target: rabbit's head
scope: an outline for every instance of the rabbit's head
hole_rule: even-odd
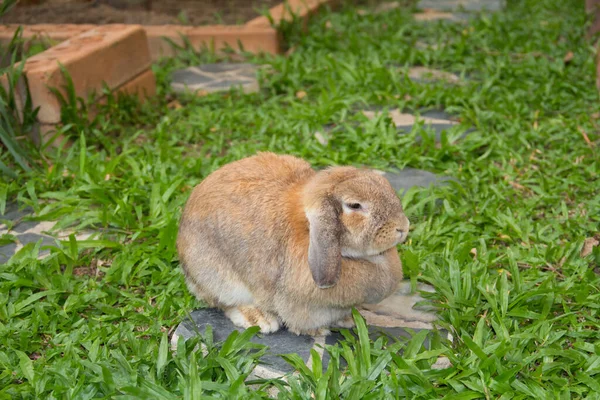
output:
[[[404,214],[400,200],[387,179],[373,171],[357,169],[352,167],[335,167],[318,172],[304,187],[303,198],[304,209],[309,223],[309,251],[308,260],[312,275],[318,287],[325,289],[336,285],[341,272],[341,257],[371,259],[402,242],[406,239],[409,228],[409,220]]]

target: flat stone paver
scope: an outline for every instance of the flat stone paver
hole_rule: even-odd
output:
[[[468,13],[472,12],[491,11],[497,11],[502,9],[505,5],[505,0],[421,0],[417,2],[417,7],[422,10],[412,15],[415,20],[427,22],[432,21],[445,20],[455,22],[462,22],[466,21],[471,17]],[[386,1],[378,4],[370,10],[359,10],[359,14],[362,15],[369,13],[376,14],[382,14],[397,9],[405,7],[403,4],[397,1]]]
[[[36,243],[41,240],[43,246],[51,246],[55,244],[55,240],[67,240],[69,236],[73,232],[68,230],[59,232],[54,236],[49,235],[47,232],[51,231],[57,221],[34,221],[27,219],[34,216],[32,209],[26,208],[20,211],[16,204],[8,204],[4,215],[0,215],[0,236],[7,234],[12,235],[16,237],[16,242],[0,246],[0,263],[7,263],[9,259],[26,245],[32,243]],[[75,234],[76,240],[85,240],[89,238],[93,232],[88,231]],[[50,253],[47,249],[42,249],[39,254],[39,258],[43,258]],[[1,221],[10,221],[8,225]]]
[[[391,338],[410,338],[411,334],[407,329],[417,332],[423,330],[433,330],[436,316],[431,310],[414,308],[416,303],[424,299],[417,294],[410,294],[410,281],[403,281],[394,295],[375,305],[366,305],[358,309],[368,324],[370,337],[374,340],[383,334]],[[329,363],[329,354],[322,348],[326,345],[334,345],[343,339],[342,334],[335,330],[329,336],[299,336],[284,329],[271,334],[263,335],[259,334],[253,338],[252,342],[268,346],[269,350],[261,359],[261,364],[254,372],[255,376],[263,378],[276,378],[295,371],[280,355],[292,353],[298,354],[305,362],[307,366],[311,368],[310,352],[312,348],[321,356],[324,371]],[[197,335],[203,335],[208,325],[212,326],[213,342],[223,342],[234,330],[243,331],[234,325],[220,310],[206,308],[193,311],[190,316],[192,320],[186,319],[177,327],[172,337],[171,342],[174,348],[180,336],[186,340]],[[420,284],[417,289],[425,291],[433,291],[430,286]],[[439,367],[443,368],[446,364],[445,360],[439,359]],[[440,331],[441,335],[452,340],[446,331]],[[429,346],[429,338],[424,343],[425,347]]]
[[[433,43],[429,43],[422,41],[418,41],[416,42],[415,43],[415,47],[420,50],[429,51],[437,51],[443,48],[442,44]]]
[[[258,91],[259,87],[258,81],[256,75],[259,66],[247,63],[216,63],[214,64],[205,64],[175,71],[171,77],[171,88],[176,92],[181,93],[188,92],[202,94],[217,92],[225,92],[234,87],[240,87],[244,92],[249,93]]]
[[[410,79],[416,82],[423,83],[432,83],[442,81],[448,83],[454,84],[458,84],[461,82],[461,78],[456,74],[449,72],[441,70],[420,66],[408,68],[407,74]]]
[[[432,9],[426,9],[422,12],[413,14],[413,18],[417,21],[426,22],[443,20],[447,21],[456,22],[463,22],[468,20],[469,16],[463,13],[440,11]]]
[[[453,11],[460,10],[461,8],[467,11],[500,11],[505,5],[505,0],[420,0],[417,4],[418,7],[422,9],[430,9],[448,11]]]
[[[399,134],[409,134],[417,124],[423,124],[423,127],[433,131],[435,135],[435,140],[439,142],[443,132],[447,132],[452,129],[461,130],[460,124],[450,115],[442,111],[427,111],[422,113],[418,116],[408,113],[404,113],[397,109],[392,109],[387,113],[397,127]],[[379,117],[383,111],[366,110],[361,112],[368,118],[371,119]],[[467,135],[471,130],[466,129],[460,135],[461,138]],[[419,134],[415,140],[419,143],[422,139]]]
[[[405,168],[401,170],[397,169],[390,171],[382,171],[374,170],[377,172],[387,178],[394,189],[401,194],[413,187],[420,187],[427,188],[427,187],[440,185],[452,179],[449,177],[439,176],[428,171],[411,168]]]

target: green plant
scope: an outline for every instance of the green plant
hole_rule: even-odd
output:
[[[281,398],[305,399],[354,398],[469,399],[598,398],[600,370],[599,246],[583,258],[580,251],[586,238],[598,237],[600,223],[598,94],[594,86],[595,50],[585,38],[586,17],[578,0],[523,0],[499,12],[474,15],[463,23],[414,21],[407,9],[399,8],[383,13],[358,13],[354,4],[315,16],[306,34],[289,35],[291,51],[288,56],[255,56],[249,60],[269,66],[260,70],[261,91],[248,94],[235,90],[203,96],[175,96],[168,91],[171,70],[223,58],[185,47],[179,57],[154,64],[162,98],[143,105],[116,98],[98,106],[96,119],[66,118],[64,127],[74,140],[72,146],[48,154],[51,166],[0,184],[0,209],[12,202],[31,207],[39,221],[58,221],[57,229],[92,229],[96,234],[87,240],[57,240],[46,258],[37,259],[43,243],[26,245],[0,268],[0,398],[153,397],[268,398],[267,389],[279,388]],[[224,344],[212,343],[210,333],[188,343],[179,342],[176,353],[167,346],[170,333],[199,303],[189,294],[179,269],[175,241],[180,215],[192,187],[221,165],[264,150],[301,156],[317,167],[339,164],[362,165],[380,169],[414,167],[455,178],[445,186],[412,189],[401,197],[412,226],[408,241],[399,247],[407,278],[433,285],[436,291],[422,295],[439,310],[441,327],[453,333],[453,343],[432,334],[428,347],[421,332],[405,340],[368,340],[359,317],[356,335],[346,335],[343,344],[326,348],[333,362],[319,372],[320,357],[313,355],[314,370],[307,370],[294,355],[285,357],[300,372],[289,380],[245,380],[257,360],[249,337],[257,332],[232,337]],[[461,119],[461,127],[452,128],[436,142],[428,126],[420,124],[401,136],[386,111],[395,108],[414,111],[443,108]],[[464,77],[462,85],[412,82],[404,71],[415,64],[454,72]],[[433,363],[438,356],[447,356],[452,366],[438,371]],[[360,110],[381,108],[381,116],[368,120]],[[321,143],[314,135],[331,127],[328,144]],[[474,128],[465,138],[457,140],[459,131]],[[207,346],[206,356],[196,344]]]
[[[0,127],[0,142],[4,151],[0,154],[0,170],[6,177],[15,178],[16,174],[12,167],[15,163],[23,170],[29,172],[34,168],[37,152],[28,137],[36,118],[37,110],[33,109],[26,83],[26,79],[23,73],[24,63],[19,58],[22,54],[22,29],[18,28],[7,46],[3,49],[0,44],[0,53],[5,55],[8,66],[0,68]],[[6,13],[16,4],[16,0],[7,0],[0,4],[0,17]]]

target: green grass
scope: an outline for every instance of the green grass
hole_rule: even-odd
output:
[[[600,105],[594,83],[594,48],[584,37],[586,22],[582,0],[511,1],[506,12],[474,18],[467,24],[416,24],[405,9],[361,16],[351,7],[318,16],[304,37],[294,25],[285,29],[294,51],[289,57],[255,58],[272,68],[261,71],[262,91],[257,94],[232,93],[178,99],[182,107],[174,107],[166,83],[168,73],[176,67],[202,61],[215,61],[214,56],[186,51],[180,57],[154,66],[162,86],[158,98],[142,106],[131,99],[111,99],[91,124],[71,109],[65,110],[62,132],[75,138],[74,146],[49,154],[42,171],[28,172],[15,166],[17,177],[0,184],[0,209],[8,200],[33,207],[39,220],[59,220],[60,227],[95,228],[103,232],[90,240],[58,242],[47,259],[37,260],[38,246],[28,245],[0,269],[0,398],[264,398],[272,385],[280,388],[280,398],[315,399],[445,398],[449,399],[600,398],[600,247],[585,259],[579,255],[584,239],[600,232],[600,174],[598,120]],[[195,348],[198,342],[179,343],[177,352],[170,352],[167,342],[172,329],[198,304],[186,290],[178,265],[174,244],[180,212],[191,188],[214,169],[262,149],[304,157],[316,166],[339,164],[369,165],[376,168],[415,167],[455,177],[459,183],[429,190],[410,190],[402,200],[414,226],[409,242],[400,247],[407,275],[437,288],[427,299],[440,309],[441,326],[453,332],[455,343],[438,340],[425,350],[421,334],[406,343],[368,342],[362,329],[341,346],[329,348],[333,361],[326,371],[309,372],[293,355],[286,358],[301,372],[288,383],[277,381],[243,382],[261,354],[247,340],[255,331],[231,337],[223,346],[212,344],[210,332],[204,339],[208,355]],[[435,143],[428,134],[419,145],[414,139],[422,130],[398,137],[389,117],[370,121],[355,112],[368,105],[414,109],[443,107],[459,116],[465,125],[477,128],[465,140]],[[454,86],[415,84],[399,71],[409,65],[424,65],[462,74],[466,84]],[[328,146],[320,145],[313,134],[329,123],[337,126]],[[438,354],[447,356],[454,366],[445,370],[430,369]],[[415,41],[441,45],[438,50],[420,50]],[[10,155],[2,153],[0,161],[10,163]],[[340,358],[349,362],[347,369],[339,367]]]

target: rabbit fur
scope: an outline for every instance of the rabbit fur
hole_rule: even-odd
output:
[[[213,172],[194,188],[182,214],[177,241],[178,253],[188,288],[196,297],[211,306],[221,308],[235,325],[245,328],[258,325],[263,333],[275,332],[283,325],[296,334],[326,335],[329,327],[352,327],[351,308],[364,303],[377,303],[393,293],[402,277],[402,268],[396,245],[406,240],[410,222],[404,214],[400,201],[387,179],[372,171],[349,167],[333,167],[317,172],[305,161],[296,157],[265,152],[230,163]]]

